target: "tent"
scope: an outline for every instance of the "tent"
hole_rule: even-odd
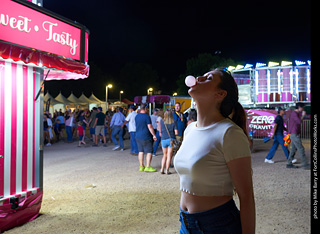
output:
[[[92,93],[90,97],[89,98],[93,103],[102,104],[100,103],[104,103],[106,102],[102,101],[99,99]]]
[[[77,99],[82,103],[88,103],[86,104],[94,103],[82,93],[80,97]]]
[[[67,99],[68,100],[73,103],[79,105],[80,105],[80,101],[79,100],[73,93],[72,91],[71,93]]]
[[[88,105],[89,110],[92,110],[93,107],[98,107],[98,105],[97,101],[92,100],[88,98],[82,93],[82,95],[77,99],[82,103],[86,103],[87,107]]]
[[[125,98],[121,100],[123,102],[127,104],[128,105],[134,104],[135,103]]]
[[[64,103],[64,104],[67,110],[68,109],[74,109],[76,108],[76,104],[70,101],[65,97],[63,96],[61,92],[60,92],[56,98],[54,99],[62,103]]]
[[[46,102],[47,104],[48,100],[50,100],[50,104],[49,111],[52,115],[56,109],[57,111],[61,109],[64,112],[66,110],[65,105],[64,103],[58,101],[54,98],[52,96],[49,92],[49,90],[44,97],[44,106],[46,109]]]
[[[118,101],[117,101],[113,103],[108,106],[113,110],[118,107],[127,108],[128,106],[126,103]]]

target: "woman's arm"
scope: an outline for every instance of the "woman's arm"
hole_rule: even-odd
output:
[[[235,188],[240,200],[240,213],[242,229],[242,233],[247,234],[251,234],[255,233],[255,205],[253,187],[252,178],[251,157],[243,157],[245,158],[240,158],[232,160],[227,163]]]

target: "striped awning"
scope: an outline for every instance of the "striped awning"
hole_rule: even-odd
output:
[[[49,53],[43,52],[29,48],[21,47],[16,45],[10,44],[0,41],[0,59],[8,61],[12,61],[28,65],[33,65],[41,68],[45,70],[45,74],[49,69],[50,71],[46,80],[60,80],[79,79],[83,79],[88,77],[89,73],[89,65],[87,64],[63,57],[57,56]]]

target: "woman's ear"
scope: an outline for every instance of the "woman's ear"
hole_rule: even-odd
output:
[[[218,98],[222,100],[227,96],[227,91],[222,89],[221,89],[216,93],[216,98]]]

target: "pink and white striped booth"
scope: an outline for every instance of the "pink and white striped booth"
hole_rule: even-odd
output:
[[[54,14],[33,3],[22,1],[1,0],[0,19],[0,232],[32,220],[38,216],[41,206],[43,191],[43,80],[82,79],[89,76],[88,54],[88,42],[89,32],[84,26]]]

